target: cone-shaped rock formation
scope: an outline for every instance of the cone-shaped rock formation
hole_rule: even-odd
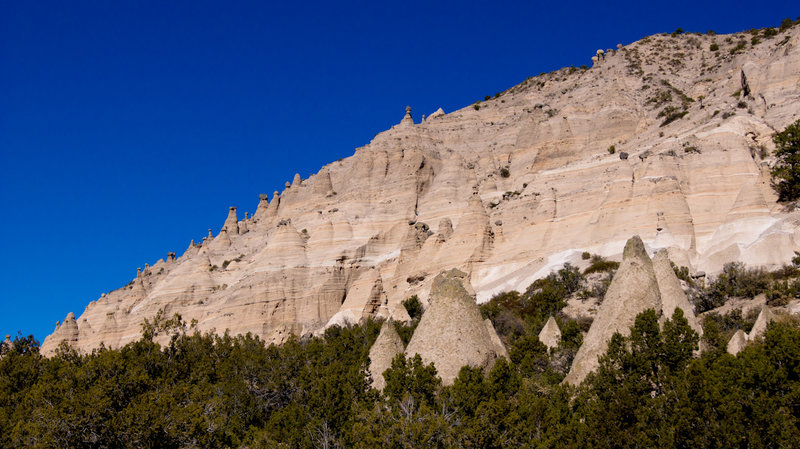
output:
[[[454,269],[438,275],[433,282],[430,298],[430,305],[423,315],[406,350],[408,357],[419,354],[424,362],[434,364],[445,386],[452,384],[462,366],[467,365],[474,367],[490,368],[497,358],[501,356],[482,318],[477,304],[464,287],[466,274]]]
[[[542,329],[538,335],[539,340],[546,346],[550,349],[557,347],[560,342],[561,338],[561,332],[554,318],[551,315]]]
[[[670,263],[667,250],[662,249],[655,254],[652,262],[658,285],[661,297],[662,311],[661,321],[671,318],[676,308],[682,309],[684,316],[687,320],[691,328],[701,336],[703,335],[703,331],[694,313],[694,309],[686,296],[674,271]]]
[[[743,330],[739,329],[733,335],[729,341],[727,345],[727,352],[733,355],[738,354],[745,346],[747,342],[747,334]]]
[[[237,211],[237,207],[229,207],[229,213],[223,226],[222,230],[227,231],[228,235],[230,236],[239,234]]]
[[[78,341],[79,335],[79,329],[74,314],[69,312],[63,322],[57,326],[54,332],[50,336],[46,337],[44,344],[52,344],[52,342],[57,342],[56,344],[64,342],[71,346]]]
[[[596,369],[599,364],[597,358],[606,351],[608,342],[614,333],[618,332],[624,335],[628,335],[637,315],[648,309],[661,310],[661,303],[658,285],[652,262],[647,254],[642,241],[637,235],[626,242],[623,254],[623,259],[608,289],[598,314],[575,357],[570,371],[564,381],[575,385],[581,383],[588,374]]]
[[[486,328],[492,342],[495,352],[499,357],[503,357],[510,361],[510,357],[507,351],[495,329],[490,319],[486,318],[484,321]]]
[[[391,367],[391,362],[396,355],[403,353],[403,343],[395,328],[394,323],[390,320],[385,320],[382,326],[378,337],[370,349],[369,354],[370,362],[369,369],[372,379],[372,386],[381,391],[385,385],[385,380],[383,376],[384,371]]]
[[[762,308],[750,332],[747,337],[747,341],[752,341],[764,335],[770,322],[772,322],[775,318],[775,316],[768,306],[764,305]]]

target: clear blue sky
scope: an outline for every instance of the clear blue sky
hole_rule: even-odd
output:
[[[552,2],[548,7],[532,1],[448,2],[366,2],[50,1],[0,1],[0,300],[0,336],[20,332],[43,339],[70,310],[79,315],[90,301],[127,283],[144,263],[153,263],[170,251],[182,254],[191,239],[200,240],[209,227],[218,232],[231,205],[241,212],[255,210],[258,194],[277,190],[298,171],[304,178],[327,163],[346,156],[401,119],[406,105],[412,105],[416,119],[441,107],[449,112],[517,84],[529,76],[566,66],[588,64],[595,49],[629,43],[646,35],[676,30],[730,32],[779,24],[782,19],[800,14],[790,1],[730,2]]]

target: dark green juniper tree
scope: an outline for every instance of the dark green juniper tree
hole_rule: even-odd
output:
[[[779,195],[779,201],[793,201],[800,198],[800,119],[789,126],[783,131],[775,134],[773,140],[776,146],[775,155],[778,160],[776,164],[771,171],[773,186]]]

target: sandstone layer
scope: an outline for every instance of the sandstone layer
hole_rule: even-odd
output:
[[[76,321],[67,320],[42,344],[42,352],[50,355],[62,340],[85,352],[99,346],[118,347],[139,338],[143,319],[151,319],[160,311],[196,321],[199,331],[251,333],[277,344],[292,334],[305,335],[320,331],[330,324],[347,324],[368,317],[391,316],[402,300],[416,293],[426,303],[435,273],[454,268],[464,271],[480,302],[509,289],[523,290],[534,280],[587,252],[618,258],[627,237],[638,233],[650,251],[666,247],[675,263],[713,275],[726,261],[741,260],[752,265],[774,266],[789,261],[798,246],[797,212],[784,212],[769,185],[771,135],[799,118],[800,108],[800,26],[751,46],[748,35],[655,35],[611,51],[589,69],[566,68],[525,80],[491,99],[447,114],[440,110],[419,122],[408,111],[399,124],[380,134],[350,157],[327,165],[308,177],[295,176],[282,192],[260,196],[254,215],[241,219],[230,209],[220,232],[190,245],[183,254],[147,266],[128,284],[91,302]],[[739,40],[747,42],[744,51],[736,50]]]

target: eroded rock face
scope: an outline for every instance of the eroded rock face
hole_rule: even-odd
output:
[[[451,385],[463,365],[490,369],[498,357],[508,357],[505,349],[496,334],[490,322],[486,323],[482,318],[479,308],[474,299],[465,288],[467,274],[455,269],[438,275],[434,280],[431,292],[430,305],[423,315],[405,351],[409,358],[419,353],[424,363],[433,363],[444,385]]]
[[[74,314],[70,311],[62,323],[58,323],[53,333],[45,339],[42,346],[47,345],[53,348],[51,351],[55,351],[59,344],[63,342],[67,343],[69,345],[74,345],[78,342],[79,336],[79,329]]]
[[[372,378],[372,386],[378,390],[382,390],[386,384],[383,374],[385,370],[391,367],[391,363],[395,356],[404,352],[404,346],[400,337],[397,333],[394,325],[390,320],[386,320],[383,324],[379,335],[369,352],[370,363],[369,367],[369,371]]]
[[[623,259],[607,291],[598,313],[573,361],[572,367],[564,381],[575,385],[581,383],[585,377],[599,366],[598,357],[606,352],[608,343],[613,335],[618,332],[625,336],[630,335],[630,330],[638,314],[648,309],[661,311],[661,298],[653,265],[640,238],[636,235],[626,243],[623,254]]]
[[[260,196],[254,215],[238,221],[234,210],[220,233],[190,246],[182,256],[152,265],[133,282],[90,303],[76,321],[79,337],[70,343],[83,352],[103,344],[112,348],[139,339],[142,321],[161,311],[197,320],[199,331],[251,332],[271,342],[282,342],[288,335],[320,332],[337,313],[344,323],[389,313],[413,293],[426,302],[435,274],[455,267],[466,273],[480,303],[501,291],[520,290],[565,262],[577,262],[583,250],[614,258],[630,236],[638,233],[651,249],[668,248],[673,261],[713,276],[727,262],[740,259],[751,265],[779,265],[790,260],[800,238],[794,223],[799,212],[783,213],[769,185],[769,162],[750,148],[772,148],[771,135],[794,121],[800,113],[800,27],[785,32],[790,41],[780,46],[768,39],[737,55],[725,57],[725,36],[653,36],[610,53],[590,71],[564,69],[527,80],[494,99],[447,114],[438,111],[419,124],[410,115],[347,158],[327,165],[304,181],[297,175],[284,191]],[[670,106],[682,109],[681,94],[696,100],[686,103],[686,116],[663,126],[659,113]],[[740,88],[744,71],[753,99],[744,98],[748,109],[737,108],[730,95]],[[41,347],[48,355],[64,337],[56,332]],[[680,51],[681,66],[664,66],[665,59]],[[711,41],[721,44],[723,52],[708,51]],[[606,151],[612,144],[627,160]]]

